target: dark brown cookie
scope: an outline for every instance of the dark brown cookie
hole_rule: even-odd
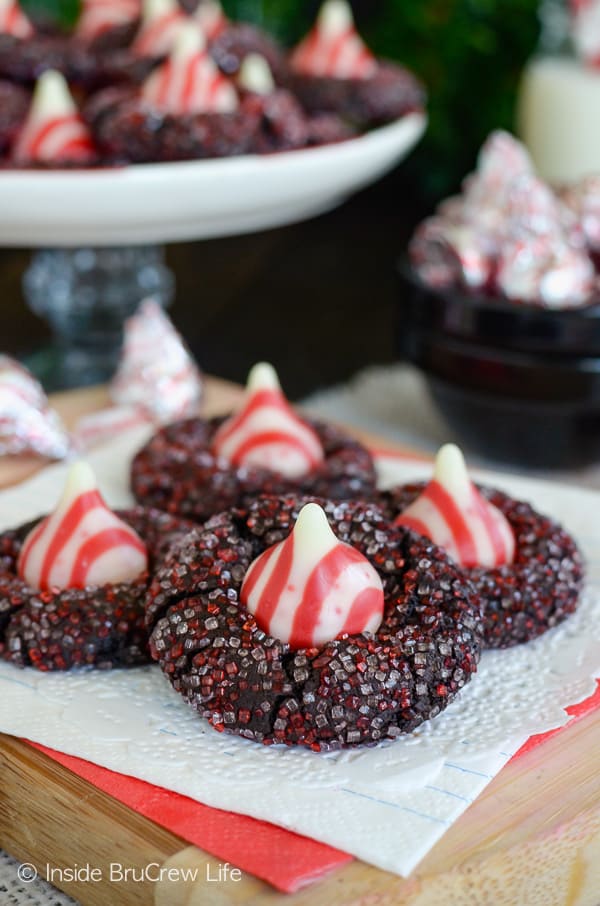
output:
[[[226,730],[267,745],[275,743],[304,746],[321,751],[375,742],[408,732],[441,712],[477,669],[482,643],[481,609],[464,574],[433,544],[401,528],[393,527],[378,506],[366,503],[321,501],[335,534],[365,554],[381,578],[385,596],[385,618],[376,633],[345,636],[314,649],[291,650],[287,644],[267,635],[239,602],[239,593],[248,566],[262,551],[286,537],[306,499],[273,497],[256,499],[247,510],[219,514],[176,544],[152,583],[148,597],[147,617],[151,634],[151,652],[177,691],[219,731]]]
[[[119,666],[134,666],[149,661],[148,640],[144,619],[145,599],[149,583],[173,542],[191,528],[190,524],[161,512],[137,507],[117,514],[144,539],[149,553],[149,571],[133,582],[80,589],[76,588],[38,592],[31,589],[17,574],[17,563],[23,542],[35,522],[0,534],[0,657],[20,666],[32,666],[44,671],[69,669],[78,666],[91,665],[106,669]]]
[[[576,609],[583,584],[584,572],[582,557],[573,538],[557,523],[540,514],[527,503],[516,500],[497,490],[481,487],[482,494],[505,515],[515,534],[516,550],[514,562],[494,569],[464,569],[481,598],[484,612],[485,645],[490,648],[504,648],[530,641],[561,622]],[[425,487],[422,482],[397,487],[383,494],[381,501],[390,518],[395,518],[411,504]]]
[[[224,418],[206,420],[197,418],[179,422],[161,429],[135,457],[132,465],[131,482],[134,495],[140,503],[201,521],[216,513],[243,505],[258,494],[309,494],[330,499],[368,499],[375,494],[375,472],[372,457],[365,447],[334,426],[307,420],[319,436],[325,455],[324,462],[317,469],[300,479],[293,480],[262,469],[231,467],[212,453],[212,441]]]

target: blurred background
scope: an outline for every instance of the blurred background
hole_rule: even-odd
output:
[[[346,379],[365,365],[395,361],[396,285],[393,265],[418,220],[431,210],[437,200],[453,191],[472,167],[479,147],[492,128],[513,127],[516,95],[521,69],[535,48],[539,33],[536,0],[356,0],[352,3],[360,29],[377,54],[403,62],[421,76],[429,90],[430,125],[426,138],[398,170],[336,211],[308,223],[248,236],[170,246],[166,257],[177,278],[176,300],[169,312],[205,370],[241,382],[251,364],[261,357],[275,361],[292,399]],[[47,327],[22,302],[21,278],[28,262],[28,251],[0,250],[0,281],[4,317],[2,350],[18,355],[27,354],[48,339]],[[310,26],[320,3],[303,0],[223,0],[227,14],[264,24],[286,43],[295,42]],[[67,20],[76,7],[72,0],[55,0]],[[30,8],[42,0],[25,0],[24,6]]]

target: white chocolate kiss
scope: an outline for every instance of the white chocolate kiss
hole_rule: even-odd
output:
[[[440,449],[436,459],[433,478],[418,498],[398,517],[397,522],[427,537],[446,550],[451,557],[464,566],[496,567],[513,561],[515,552],[515,538],[512,528],[503,513],[485,499],[470,479],[462,452],[455,444],[447,444]]]
[[[345,0],[325,0],[320,9],[317,19],[317,26],[322,35],[328,37],[334,37],[350,29],[354,28],[354,19],[351,7]]]
[[[251,53],[246,56],[240,68],[238,79],[238,83],[241,88],[253,93],[263,95],[270,95],[276,88],[270,67],[266,59],[258,53]]]
[[[221,4],[216,0],[203,0],[198,6],[192,17],[200,26],[207,39],[211,40],[219,34],[227,24],[227,20],[223,11]]]
[[[179,29],[183,23],[192,21],[185,13],[176,0],[143,0],[141,23],[131,48],[135,54],[145,57],[163,57],[171,51],[177,36]]]
[[[245,401],[241,410],[222,425],[215,436],[213,446],[214,453],[232,465],[257,467],[281,474],[289,478],[298,478],[309,473],[323,461],[324,453],[316,433],[297,416],[283,395],[277,375],[272,366],[261,362],[252,368],[248,378]]]
[[[271,635],[297,649],[321,645],[342,635],[376,631],[383,619],[384,597],[381,579],[369,561],[353,547],[340,541],[333,533],[322,507],[310,502],[301,511],[290,536],[267,550],[250,565],[242,586],[240,600],[255,617],[259,626]]]
[[[83,0],[81,13],[77,22],[76,33],[84,39],[90,41],[111,29],[132,23],[138,18],[141,8],[140,0]]]
[[[199,27],[191,20],[178,26],[171,54],[166,62],[149,75],[142,88],[142,94],[146,101],[159,110],[177,115],[207,113],[233,113],[239,106],[237,93],[232,83],[220,73],[213,61],[206,51],[206,41]]]
[[[35,527],[24,541],[18,565],[19,575],[34,589],[98,586],[132,581],[147,569],[147,554],[145,546],[135,531],[107,508],[98,491],[94,473],[85,462],[77,462],[70,469],[62,496],[55,511]]]
[[[47,70],[39,78],[36,84],[27,117],[19,135],[12,156],[18,160],[29,160],[50,161],[62,158],[71,158],[79,161],[92,153],[91,138],[80,116],[64,76],[56,70]]]
[[[0,34],[8,34],[21,39],[28,39],[33,33],[33,28],[29,20],[21,8],[17,0],[0,0]]]
[[[297,71],[310,76],[343,79],[366,79],[374,75],[377,68],[376,61],[356,30],[352,10],[346,0],[325,0],[320,10],[313,29],[300,43],[291,55],[291,65]]]
[[[78,114],[77,108],[64,77],[61,73],[55,70],[47,70],[39,78],[35,87],[29,113],[29,121],[39,123],[45,122],[50,119]]]

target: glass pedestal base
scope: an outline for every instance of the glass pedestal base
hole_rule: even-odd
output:
[[[31,356],[26,363],[49,391],[101,383],[109,379],[117,366],[122,343],[124,320],[132,314],[142,300],[151,296],[166,307],[173,300],[174,278],[164,262],[164,248],[157,246],[135,246],[119,248],[44,249],[35,253],[23,281],[24,294],[31,309],[50,324],[53,335],[52,346]]]

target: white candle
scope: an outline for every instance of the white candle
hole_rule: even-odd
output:
[[[569,57],[541,57],[530,62],[524,73],[521,86],[518,113],[518,132],[531,152],[538,174],[551,183],[557,185],[574,181],[588,175],[600,173],[600,70],[594,70]]]

